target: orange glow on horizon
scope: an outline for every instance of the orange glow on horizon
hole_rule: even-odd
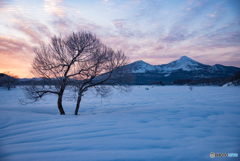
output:
[[[29,69],[23,69],[25,68],[21,69],[16,69],[6,68],[4,69],[0,69],[0,73],[4,73],[9,71],[11,73],[15,75],[19,76],[19,78],[32,78],[32,76],[30,76],[30,74],[28,70]]]

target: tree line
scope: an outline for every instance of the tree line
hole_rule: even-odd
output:
[[[11,88],[15,88],[18,83],[19,76],[18,78],[18,76],[14,74],[9,71],[2,73],[0,73],[0,87],[4,87],[8,89],[9,91]]]
[[[211,78],[200,79],[196,80],[188,79],[178,79],[174,80],[172,84],[175,85],[184,85],[186,84],[190,86],[194,85],[211,86],[209,85],[216,86],[222,86],[227,83],[232,81],[235,86],[240,85],[240,71],[236,71],[238,72],[235,72],[233,76],[227,77]]]

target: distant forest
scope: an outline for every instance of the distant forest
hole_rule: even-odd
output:
[[[234,84],[232,85],[239,86],[240,84],[240,71],[236,71],[238,72],[235,72],[233,76],[228,77],[212,78],[208,78],[195,80],[191,79],[178,79],[174,80],[172,84],[175,85],[181,85],[198,86],[196,85],[203,86],[222,86],[227,83],[231,82]]]

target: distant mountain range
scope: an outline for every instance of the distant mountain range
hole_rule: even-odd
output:
[[[240,68],[231,66],[226,66],[218,64],[212,66],[208,65],[202,64],[186,56],[183,56],[179,59],[174,61],[167,64],[159,65],[151,65],[141,60],[134,62],[123,67],[121,68],[127,68],[132,74],[134,78],[134,82],[127,82],[126,80],[126,84],[142,85],[159,84],[159,85],[163,83],[168,85],[172,84],[174,80],[181,79],[187,79],[196,80],[210,78],[214,78],[227,77],[232,76],[235,72],[240,71]],[[18,83],[22,83],[34,80],[35,81],[43,81],[42,78],[34,78],[26,79],[28,78],[24,78],[22,79],[18,79],[21,81]]]
[[[171,62],[167,64],[159,65],[151,65],[141,60],[132,63],[124,67],[127,68],[131,71],[135,78],[135,80],[133,84],[137,84],[141,85],[142,84],[147,85],[153,83],[151,82],[156,82],[160,81],[164,83],[165,84],[171,84],[174,80],[179,79],[197,79],[210,78],[225,77],[232,76],[235,72],[240,70],[240,68],[231,66],[226,66],[218,64],[212,66],[208,65],[202,64],[186,56],[182,56],[181,58],[175,61]]]

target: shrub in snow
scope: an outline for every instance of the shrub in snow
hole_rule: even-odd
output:
[[[193,89],[193,86],[189,86],[189,88],[192,92]]]

